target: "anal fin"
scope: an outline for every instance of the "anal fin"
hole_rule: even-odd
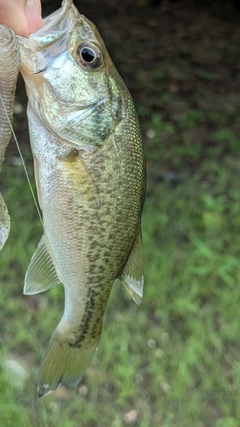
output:
[[[118,278],[121,282],[126,288],[129,293],[137,304],[141,303],[143,295],[144,280],[143,271],[143,256],[142,243],[141,230],[140,230],[127,260],[122,271],[120,276]]]
[[[43,292],[53,287],[62,281],[59,278],[55,268],[53,262],[50,252],[47,246],[45,236],[43,236],[40,241],[37,249],[34,254],[32,258],[29,266],[26,273],[24,284],[24,294],[27,295],[35,294],[41,292]]]

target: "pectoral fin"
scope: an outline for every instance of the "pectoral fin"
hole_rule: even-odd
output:
[[[144,279],[143,272],[143,253],[142,246],[141,229],[136,239],[123,270],[119,279],[126,288],[136,303],[139,304],[141,303],[143,294]]]
[[[55,268],[48,248],[46,242],[45,236],[43,236],[40,241],[37,249],[34,254],[32,258],[29,266],[26,273],[24,285],[24,294],[28,295],[46,291],[61,282],[59,278]]]
[[[88,208],[98,207],[99,202],[98,199],[97,191],[91,176],[80,154],[77,150],[73,150],[68,156],[58,159],[58,167],[62,172],[63,178],[67,180],[67,184],[75,199],[80,206],[88,206]]]

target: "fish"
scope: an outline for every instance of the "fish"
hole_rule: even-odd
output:
[[[145,160],[139,124],[132,98],[111,60],[98,30],[86,17],[79,13],[71,0],[63,0],[61,8],[43,20],[43,28],[28,38],[18,37],[21,55],[20,71],[25,81],[28,103],[27,111],[30,137],[38,199],[42,213],[44,233],[27,269],[24,286],[24,294],[30,295],[45,291],[60,283],[64,285],[64,313],[51,338],[39,370],[38,395],[42,396],[54,390],[61,384],[70,387],[77,387],[96,350],[101,336],[104,313],[113,284],[120,281],[125,286],[136,303],[140,304],[143,294],[143,258],[141,220],[145,191]]]
[[[6,26],[0,24],[0,169],[5,158],[5,153],[11,137],[11,125],[13,117],[14,96],[15,96],[16,85],[19,72],[20,60],[20,54],[18,42],[14,32]],[[8,210],[1,193],[0,194],[0,250],[2,250],[8,238],[10,230],[10,216]]]

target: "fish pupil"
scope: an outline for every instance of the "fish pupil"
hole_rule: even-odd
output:
[[[103,61],[103,56],[100,48],[92,43],[85,43],[80,45],[77,49],[76,54],[76,58],[79,63],[86,69],[93,70],[91,69],[96,69],[100,67]]]
[[[85,48],[87,47],[83,48],[81,52],[82,58],[85,62],[90,63],[94,61],[95,57],[95,53],[89,48]]]

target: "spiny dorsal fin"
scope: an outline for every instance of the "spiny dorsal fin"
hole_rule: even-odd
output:
[[[29,266],[26,273],[24,285],[24,294],[28,295],[46,291],[61,282],[58,276],[53,263],[52,258],[47,247],[45,236],[43,236],[40,241],[37,249],[34,254],[32,258]]]
[[[136,303],[139,304],[141,303],[143,294],[144,279],[143,272],[143,253],[142,246],[141,229],[135,241],[126,263],[120,276],[119,279],[126,288]]]

